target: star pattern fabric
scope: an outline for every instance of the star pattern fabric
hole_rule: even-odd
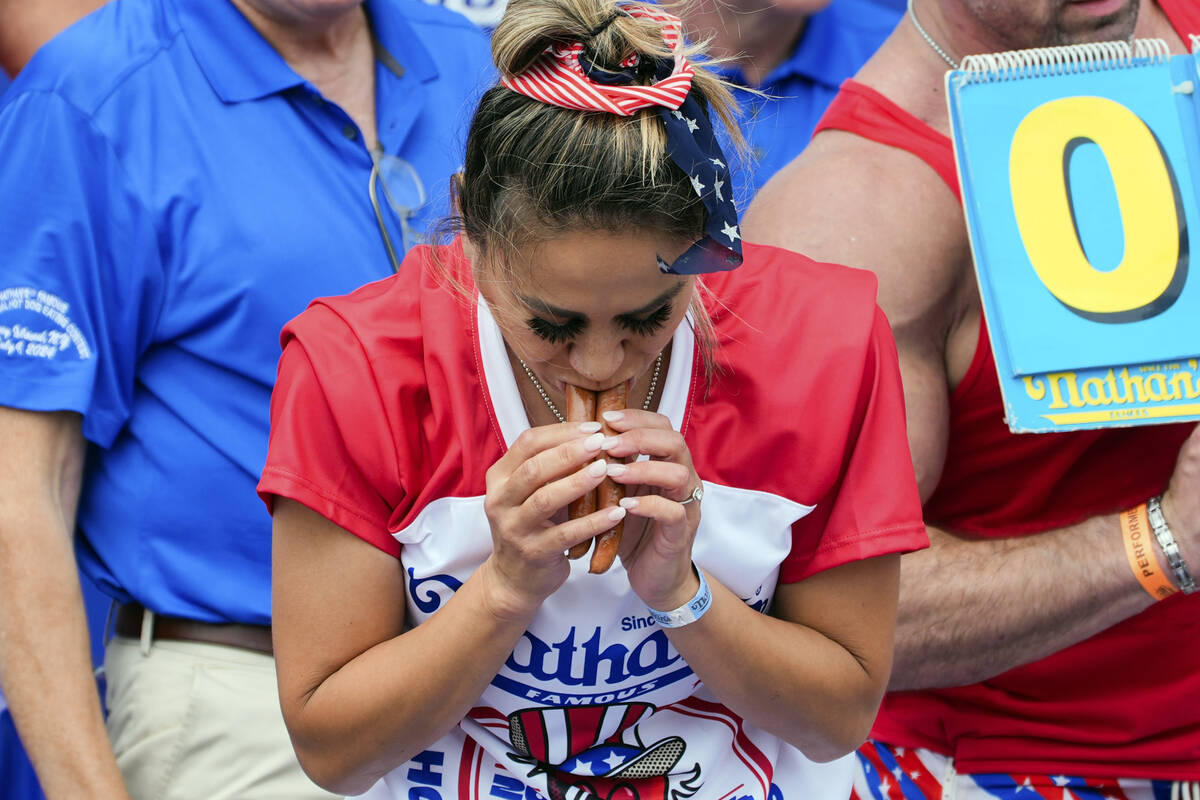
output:
[[[708,115],[693,93],[689,94],[679,108],[673,111],[660,110],[666,130],[668,155],[688,176],[706,211],[704,236],[668,266],[660,257],[658,266],[665,272],[676,274],[698,274],[734,269],[742,263],[741,240],[737,210],[730,193],[721,190],[731,182],[730,173]]]
[[[601,777],[608,775],[639,754],[639,750],[630,746],[621,744],[600,744],[563,763],[560,767],[562,771],[578,775]]]

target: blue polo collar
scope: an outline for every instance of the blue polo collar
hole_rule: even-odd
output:
[[[182,30],[204,75],[222,101],[233,103],[254,100],[305,84],[305,79],[295,72],[229,0],[171,0],[176,5]],[[378,57],[382,62],[399,77],[409,74],[424,82],[437,77],[436,65],[418,37],[393,8],[378,14],[379,0],[366,0],[365,6],[377,43],[385,52]]]

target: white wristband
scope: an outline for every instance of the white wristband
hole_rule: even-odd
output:
[[[710,587],[703,572],[693,564],[693,568],[697,574],[700,582],[699,588],[695,596],[687,603],[671,611],[665,612],[656,610],[647,606],[647,610],[653,619],[661,626],[665,628],[678,628],[696,622],[708,611],[712,604],[712,595]]]

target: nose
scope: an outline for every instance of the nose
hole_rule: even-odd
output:
[[[574,343],[570,348],[569,359],[572,369],[584,379],[598,388],[607,388],[612,386],[624,361],[624,342],[618,337],[594,333],[590,335],[585,335]]]

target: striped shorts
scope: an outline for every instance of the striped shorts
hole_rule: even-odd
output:
[[[858,749],[852,800],[1200,800],[1200,783],[1165,780],[1084,777],[1075,775],[1046,775],[1019,773],[985,773],[961,774],[956,771],[952,759],[923,749],[912,750],[894,747],[870,740]]]

